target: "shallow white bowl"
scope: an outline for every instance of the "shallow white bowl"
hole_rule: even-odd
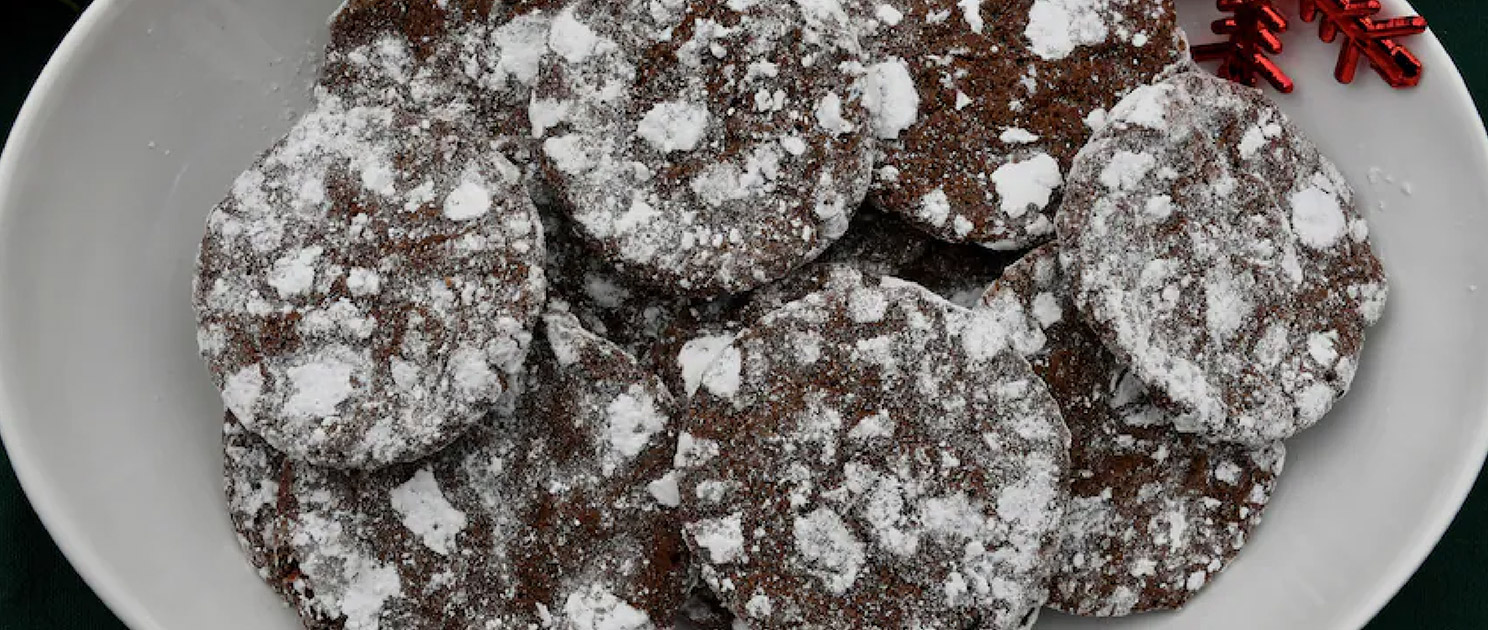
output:
[[[189,290],[194,251],[205,214],[240,170],[285,127],[304,98],[333,0],[98,0],[71,33],[34,89],[0,161],[0,433],[30,498],[66,554],[110,606],[136,630],[291,629],[297,624],[245,564],[225,515],[220,481],[220,404],[196,356]],[[1040,629],[1097,627],[1332,630],[1360,628],[1387,601],[1434,545],[1470,487],[1488,446],[1488,258],[1488,157],[1483,130],[1460,78],[1434,37],[1409,40],[1429,70],[1418,90],[1391,91],[1365,69],[1352,87],[1332,82],[1333,47],[1317,42],[1311,26],[1298,24],[1280,60],[1301,87],[1280,103],[1337,161],[1359,190],[1395,288],[1385,323],[1373,332],[1354,391],[1325,423],[1293,442],[1287,469],[1266,521],[1240,560],[1185,612],[1113,622],[1078,621],[1051,615]],[[1196,42],[1207,41],[1212,0],[1180,0],[1180,10]],[[1403,1],[1386,2],[1390,15],[1410,12]]]

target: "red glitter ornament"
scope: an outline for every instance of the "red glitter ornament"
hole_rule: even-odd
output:
[[[1426,19],[1414,16],[1377,20],[1372,17],[1382,9],[1379,0],[1300,0],[1300,15],[1303,21],[1312,22],[1321,17],[1319,35],[1322,40],[1331,43],[1341,34],[1346,40],[1341,50],[1335,73],[1337,80],[1343,83],[1352,82],[1362,56],[1388,84],[1396,88],[1412,87],[1419,83],[1424,68],[1419,59],[1405,47],[1395,42],[1397,38],[1423,33],[1427,27]]]
[[[1218,76],[1253,87],[1259,84],[1260,79],[1264,79],[1277,90],[1289,94],[1296,85],[1268,55],[1280,53],[1284,47],[1278,35],[1288,29],[1287,18],[1268,0],[1218,0],[1217,9],[1234,14],[1213,22],[1211,28],[1214,33],[1229,36],[1227,41],[1194,46],[1191,54],[1197,62],[1219,61]]]

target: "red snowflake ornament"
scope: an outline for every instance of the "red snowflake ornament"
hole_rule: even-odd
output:
[[[1272,0],[1217,0],[1218,10],[1233,13],[1230,17],[1214,21],[1211,26],[1213,33],[1228,36],[1229,40],[1192,47],[1192,56],[1197,62],[1220,61],[1217,75],[1255,88],[1262,78],[1279,91],[1289,94],[1296,85],[1268,55],[1281,53],[1283,46],[1279,34],[1288,30],[1287,18],[1272,4]]]
[[[1418,15],[1376,21],[1374,17],[1382,8],[1379,0],[1300,0],[1300,16],[1303,21],[1312,22],[1321,17],[1319,35],[1322,40],[1331,43],[1341,34],[1346,38],[1334,74],[1341,83],[1352,83],[1361,58],[1366,60],[1389,85],[1396,88],[1412,87],[1419,83],[1424,68],[1419,59],[1405,47],[1395,42],[1397,38],[1423,33],[1427,27],[1426,20]]]

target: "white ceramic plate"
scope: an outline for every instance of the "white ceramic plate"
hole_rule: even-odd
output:
[[[27,102],[0,162],[0,433],[29,496],[62,549],[108,604],[136,630],[291,629],[298,625],[243,560],[224,512],[219,449],[220,405],[197,358],[189,293],[193,256],[205,215],[240,170],[285,127],[305,96],[328,16],[338,0],[98,0],[68,36]],[[1335,48],[1317,41],[1312,27],[1299,24],[1280,60],[1301,86],[1281,106],[1333,156],[1358,189],[1395,288],[1386,320],[1372,335],[1354,391],[1328,420],[1292,443],[1288,467],[1265,523],[1237,562],[1182,614],[1151,615],[1114,623],[1049,616],[1041,630],[1087,627],[1340,630],[1362,627],[1409,576],[1437,540],[1466,494],[1488,445],[1488,247],[1488,160],[1483,129],[1459,76],[1437,41],[1428,35],[1408,42],[1428,67],[1424,82],[1414,91],[1392,91],[1364,69],[1355,85],[1342,87],[1331,80]],[[1180,0],[1180,11],[1196,42],[1206,41],[1213,0]],[[1399,0],[1385,2],[1391,15],[1411,12]]]

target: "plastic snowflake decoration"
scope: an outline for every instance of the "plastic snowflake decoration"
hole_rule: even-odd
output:
[[[1299,11],[1302,20],[1307,22],[1320,21],[1319,36],[1324,42],[1334,42],[1341,34],[1345,39],[1335,70],[1335,77],[1342,83],[1352,83],[1361,60],[1366,60],[1389,85],[1396,88],[1411,87],[1419,83],[1423,70],[1421,61],[1405,47],[1394,41],[1399,38],[1422,33],[1427,27],[1426,19],[1418,16],[1402,17],[1378,20],[1374,17],[1382,8],[1379,0],[1300,0]]]
[[[1280,53],[1284,49],[1279,35],[1288,29],[1287,18],[1268,0],[1217,0],[1218,10],[1233,13],[1228,17],[1214,21],[1211,26],[1213,33],[1228,36],[1229,40],[1192,47],[1192,56],[1199,62],[1216,61],[1220,62],[1217,74],[1223,78],[1254,87],[1263,79],[1279,91],[1289,94],[1296,85],[1269,56]]]

